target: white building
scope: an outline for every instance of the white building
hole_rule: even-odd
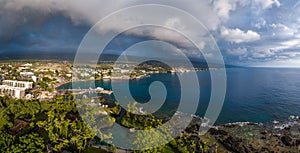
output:
[[[101,87],[97,87],[96,90],[97,91],[103,91],[105,89]]]
[[[33,82],[20,81],[12,80],[4,80],[2,83],[2,85],[8,85],[6,86],[16,87],[28,89],[32,89],[33,87]]]
[[[0,86],[0,93],[1,95],[5,95],[13,97],[19,99],[24,98],[28,89],[32,89],[33,87],[33,82],[18,81],[10,80],[4,80]]]
[[[35,82],[37,82],[37,77],[35,76],[31,76],[32,80]]]
[[[122,69],[121,72],[122,74],[126,74],[130,73],[130,70],[126,70]]]
[[[32,72],[20,72],[20,76],[25,77],[30,77],[34,76],[34,73]]]
[[[13,87],[4,85],[0,85],[0,93],[1,95],[5,95],[19,99],[23,98],[24,96],[25,98],[25,91],[27,91],[23,88]]]
[[[27,63],[22,66],[27,67],[31,67],[33,65],[29,63]]]

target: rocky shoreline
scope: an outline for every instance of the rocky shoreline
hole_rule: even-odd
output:
[[[291,116],[288,120],[282,122],[276,121],[267,124],[257,123],[244,122],[238,123],[233,123],[217,126],[209,127],[210,129],[203,135],[199,135],[198,131],[201,127],[199,117],[194,117],[193,123],[184,131],[187,133],[192,134],[196,137],[207,142],[209,147],[208,152],[237,152],[241,153],[254,152],[300,152],[300,122],[299,117],[295,116]]]

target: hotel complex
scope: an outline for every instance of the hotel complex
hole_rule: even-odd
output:
[[[33,82],[18,81],[12,80],[4,80],[3,82],[2,80],[2,85],[0,85],[0,94],[2,95],[6,95],[10,96],[14,98],[20,99],[25,97],[26,95],[26,91],[33,88]]]

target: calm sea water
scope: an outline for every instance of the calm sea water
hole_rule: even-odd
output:
[[[242,122],[246,121],[255,122],[270,122],[274,120],[285,120],[291,115],[300,115],[300,69],[274,68],[229,68],[227,71],[227,92],[223,108],[216,124],[221,124],[235,122]],[[167,97],[165,103],[161,109],[155,113],[158,115],[164,115],[171,116],[176,111],[180,97],[180,85],[176,75],[168,74],[154,74],[147,78],[130,81],[130,87],[131,93],[135,100],[142,103],[147,102],[150,98],[149,91],[149,85],[154,81],[159,81],[163,82],[167,90]],[[209,71],[202,71],[197,73],[201,87],[201,97],[199,101],[198,109],[196,115],[203,116],[205,113],[210,97],[211,88],[210,87],[211,83]],[[110,81],[97,81],[95,84],[96,87],[100,86],[111,90]],[[89,88],[94,82],[79,82],[81,88]],[[117,85],[120,87],[125,87],[125,81],[119,81]],[[65,84],[59,88],[70,88],[72,84]]]

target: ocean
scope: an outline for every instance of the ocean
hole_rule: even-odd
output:
[[[292,68],[229,68],[226,70],[227,76],[227,83],[226,96],[223,107],[218,119],[215,124],[221,124],[237,122],[244,122],[267,123],[276,120],[281,121],[286,119],[291,115],[300,115],[300,69]],[[144,103],[150,100],[149,87],[152,82],[159,81],[163,83],[167,91],[166,101],[162,107],[157,112],[153,113],[158,116],[171,116],[176,112],[180,98],[180,84],[177,76],[170,74],[154,74],[144,78],[129,81],[131,94],[137,102]],[[200,95],[199,102],[196,115],[203,117],[205,113],[210,99],[211,89],[210,71],[199,71],[197,73],[199,80],[201,94]],[[111,81],[107,80],[92,82],[94,81],[78,82],[81,88],[88,88],[95,83],[95,87],[102,87],[108,90],[111,89]],[[116,86],[120,88],[125,87],[126,81],[119,80]],[[58,88],[61,89],[66,89],[71,88],[72,84],[68,83]],[[110,99],[114,99],[113,94]]]

